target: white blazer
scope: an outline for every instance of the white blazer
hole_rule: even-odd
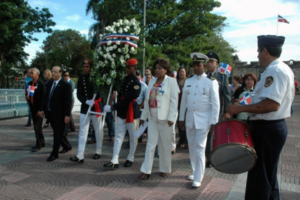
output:
[[[180,90],[179,89],[176,79],[167,76],[166,75],[162,84],[163,85],[161,89],[164,91],[164,95],[157,95],[157,99],[158,119],[161,120],[166,120],[171,121],[175,123],[177,116],[178,98]],[[149,82],[146,96],[144,104],[144,109],[142,113],[141,118],[142,120],[146,120],[151,117],[150,116],[149,98],[150,92],[157,79],[156,77]]]

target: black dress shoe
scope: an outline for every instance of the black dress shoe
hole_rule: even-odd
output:
[[[63,154],[66,153],[72,149],[66,150],[68,149],[64,149],[60,151],[59,154]]]
[[[81,160],[76,156],[74,157],[70,157],[70,160],[74,162],[83,163],[84,163],[84,159],[81,159]]]
[[[48,157],[47,161],[53,161],[57,159],[58,157],[57,157],[52,156]]]
[[[125,164],[124,162],[124,167],[131,167],[133,162],[128,160],[126,160]]]
[[[98,159],[102,156],[99,154],[95,154],[93,157],[93,159]]]
[[[32,148],[32,152],[37,152],[42,148],[33,147]]]
[[[111,162],[108,163],[103,165],[104,168],[111,169],[117,169],[119,166],[119,164],[114,164]]]

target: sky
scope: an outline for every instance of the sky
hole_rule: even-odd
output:
[[[227,18],[225,22],[226,26],[223,30],[222,35],[237,51],[237,54],[242,62],[257,61],[257,35],[276,35],[278,30],[278,35],[285,36],[286,38],[281,57],[282,60],[300,60],[300,5],[299,0],[253,0],[249,1],[245,0],[219,0],[221,3],[221,7],[213,9],[213,13],[224,16]],[[71,28],[76,30],[83,34],[88,34],[89,27],[95,22],[92,18],[92,14],[86,15],[86,5],[89,0],[27,0],[32,7],[38,7],[40,8],[47,7],[54,16],[52,20],[57,23],[53,30],[62,30]],[[25,51],[30,55],[28,58],[28,64],[34,58],[36,51],[39,51],[43,40],[49,35],[45,33],[37,33],[33,35],[40,40],[36,42],[32,41],[28,46],[25,47]],[[277,23],[277,18],[278,14],[288,20],[291,24],[281,23]]]

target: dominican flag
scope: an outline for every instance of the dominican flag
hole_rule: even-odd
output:
[[[240,99],[240,105],[247,105],[251,104],[251,99],[249,91],[248,93],[244,94],[246,95],[241,98]]]
[[[289,23],[286,19],[279,15],[278,16],[278,22],[286,23],[290,24]]]
[[[232,68],[232,67],[226,63],[221,62],[219,69],[218,67],[219,72],[224,73],[226,73],[229,78]]]
[[[34,96],[35,86],[28,86],[28,94],[31,98],[32,97]]]

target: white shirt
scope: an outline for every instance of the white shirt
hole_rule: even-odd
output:
[[[185,110],[187,109],[186,114],[186,127],[192,129],[200,129],[207,130],[211,124],[215,124],[218,122],[220,106],[219,97],[219,89],[218,82],[207,77],[208,76],[204,73],[199,76],[195,75],[185,80],[181,102],[179,120],[184,121],[185,114]]]
[[[275,101],[280,104],[278,111],[271,112],[264,114],[250,114],[250,120],[276,120],[285,118],[290,117],[291,108],[292,102],[294,98],[294,75],[290,67],[277,58],[271,63],[261,75],[260,81],[258,82],[254,91],[254,97],[251,103],[254,104],[258,103],[267,98]]]

